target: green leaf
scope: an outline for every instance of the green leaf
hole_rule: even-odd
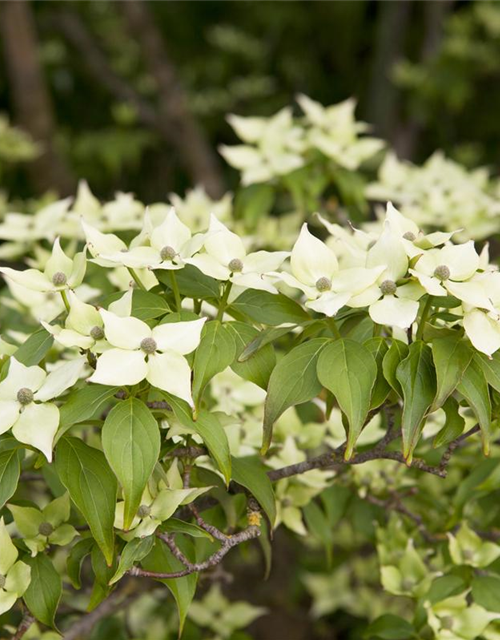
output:
[[[385,379],[399,396],[403,397],[401,386],[396,376],[396,371],[399,364],[403,360],[408,356],[409,350],[408,346],[404,343],[394,339],[388,351],[385,355],[383,359],[382,367]]]
[[[235,482],[246,488],[255,498],[261,506],[268,517],[273,527],[276,519],[276,508],[273,488],[264,466],[257,457],[236,458],[232,456],[232,476]]]
[[[391,390],[391,388],[384,376],[383,371],[383,362],[385,354],[388,352],[389,348],[385,339],[381,337],[372,337],[363,344],[371,353],[377,365],[377,376],[375,384],[373,388],[370,405],[370,410],[379,407],[386,399]]]
[[[453,596],[457,595],[465,590],[466,586],[463,579],[456,575],[451,574],[438,577],[433,582],[426,596],[432,605]]]
[[[110,586],[119,581],[127,571],[131,569],[135,562],[139,562],[145,558],[152,550],[155,540],[155,536],[149,536],[144,538],[134,538],[126,544],[121,554],[119,564],[116,571],[109,582]]]
[[[446,415],[446,419],[444,427],[437,433],[433,441],[433,447],[436,448],[443,446],[447,444],[462,434],[465,424],[464,418],[460,415],[458,402],[451,395],[445,402],[442,407]]]
[[[220,285],[217,281],[204,274],[192,265],[185,265],[182,269],[176,270],[175,275],[181,295],[189,298],[208,299],[218,298],[220,293]],[[155,274],[159,281],[171,288],[172,283],[170,272],[163,270],[156,270]]]
[[[351,339],[339,339],[329,344],[322,352],[318,360],[317,369],[319,379],[323,386],[334,395],[342,411],[346,415],[349,425],[345,458],[349,459],[352,455],[355,444],[365,423],[369,411],[372,392],[377,376],[377,366],[375,360],[369,350],[363,345]]]
[[[491,359],[484,354],[477,352],[474,355],[475,360],[479,363],[486,379],[489,385],[495,389],[496,391],[500,393],[500,352],[497,352],[492,355]]]
[[[483,370],[476,360],[472,359],[462,377],[461,381],[457,387],[458,392],[466,399],[473,411],[478,421],[481,431],[484,455],[489,455],[490,441],[492,433],[491,414],[491,404],[488,387]]]
[[[100,451],[87,445],[79,439],[71,437],[64,437],[59,443],[56,453],[56,470],[60,480],[67,489],[71,498],[89,525],[93,536],[103,553],[108,564],[112,564],[114,553],[114,522],[117,491],[117,482],[115,476],[109,467],[104,454]]]
[[[332,529],[326,516],[316,502],[312,501],[303,508],[303,511],[307,527],[309,531],[325,548],[327,563],[327,567],[331,568],[333,546],[334,538]]]
[[[262,348],[290,332],[294,330],[298,325],[292,325],[285,327],[271,327],[258,332],[255,338],[249,343],[238,357],[238,362],[244,362],[248,359],[255,353]]]
[[[75,424],[100,418],[104,410],[113,399],[119,387],[112,387],[95,384],[90,384],[71,393],[60,409],[60,423],[59,430],[56,437],[56,443],[69,428]]]
[[[411,463],[413,452],[420,436],[424,419],[434,400],[437,386],[431,351],[430,347],[420,340],[410,344],[408,356],[399,364],[396,370],[396,377],[401,386],[404,400],[402,419],[403,453],[408,462]]]
[[[324,338],[316,338],[294,348],[278,362],[270,377],[265,405],[264,418],[264,429],[262,450],[264,454],[268,449],[272,439],[272,432],[274,423],[285,410],[292,406],[306,402],[318,395],[321,390],[321,384],[318,379],[316,368],[319,355],[328,340]]]
[[[62,586],[61,577],[54,567],[49,557],[44,554],[39,554],[33,558],[25,558],[24,561],[31,566],[31,582],[24,596],[25,603],[30,611],[37,620],[50,627],[55,628],[55,615],[62,593]]]
[[[172,517],[161,525],[161,531],[171,533],[180,533],[197,538],[205,538],[211,541],[213,540],[212,535],[197,525]]]
[[[196,420],[193,420],[189,405],[184,401],[164,392],[163,394],[167,401],[170,405],[176,417],[182,425],[200,435],[208,449],[211,456],[215,461],[218,467],[228,484],[231,477],[231,461],[229,447],[226,432],[215,415],[205,410],[201,410]]]
[[[84,559],[90,554],[95,543],[94,538],[88,537],[90,538],[85,538],[76,543],[72,548],[69,553],[67,561],[67,573],[72,585],[76,589],[81,589],[81,569]]]
[[[146,405],[136,398],[129,398],[116,405],[107,416],[102,429],[102,445],[105,456],[123,488],[124,502],[124,529],[128,530],[140,505],[143,492],[157,462],[160,450],[160,435],[158,423]]]
[[[310,317],[302,307],[291,299],[281,294],[274,294],[264,291],[249,289],[241,294],[228,308],[243,314],[252,320],[262,324],[274,326],[286,323],[291,323],[298,324],[311,319]]]
[[[12,496],[16,491],[20,475],[21,467],[21,457],[20,450],[16,448],[12,448],[0,451],[0,509],[2,509],[5,504]]]
[[[236,352],[235,359],[231,366],[232,370],[239,376],[256,384],[262,388],[267,389],[270,376],[276,364],[276,358],[274,350],[271,344],[264,346],[242,362],[238,360],[248,343],[259,336],[260,332],[250,325],[239,322],[230,322],[227,326],[233,330],[236,347]]]
[[[437,409],[442,406],[445,401],[455,389],[459,383],[472,358],[473,352],[468,342],[459,335],[455,336],[435,339],[432,343],[432,353],[436,371],[437,383],[437,390],[436,397],[433,404],[433,410]]]
[[[202,410],[199,414],[196,421],[193,422],[194,428],[202,438],[208,449],[211,456],[215,461],[227,484],[229,484],[231,476],[231,459],[228,440],[225,431],[217,417],[206,410]]]
[[[383,640],[407,640],[416,637],[415,630],[407,621],[400,617],[392,614],[384,614],[371,623],[363,635],[367,638],[377,637]]]
[[[132,300],[131,315],[145,321],[163,316],[170,311],[169,307],[165,299],[159,295],[147,291],[143,291],[139,289],[134,289],[132,296]]]
[[[234,203],[236,219],[243,219],[249,228],[253,228],[259,219],[269,213],[276,197],[276,190],[273,185],[264,183],[259,183],[240,188],[237,192]]]
[[[475,603],[483,607],[487,610],[496,613],[500,613],[500,578],[495,576],[488,576],[484,575],[474,577],[472,584],[472,596]]]
[[[202,331],[200,343],[195,354],[193,369],[193,398],[197,407],[206,386],[213,376],[222,371],[232,363],[236,355],[236,346],[232,331],[227,326],[216,320],[205,323]]]
[[[37,365],[46,356],[54,341],[53,336],[42,327],[30,335],[30,336],[19,348],[15,353],[15,358],[20,362],[26,366],[32,366]]]
[[[176,601],[180,623],[179,636],[181,636],[189,607],[195,595],[198,576],[197,572],[181,578],[174,579],[158,580],[168,587]],[[164,543],[157,539],[154,547],[147,557],[142,562],[143,568],[150,571],[168,573],[180,571],[185,568],[170,552]],[[188,552],[193,548],[187,546],[187,541],[179,541],[179,547],[182,542],[182,550],[188,557],[192,554]]]

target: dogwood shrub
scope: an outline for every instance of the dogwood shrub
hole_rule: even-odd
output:
[[[305,221],[288,247],[245,233],[230,214],[230,198],[214,204],[199,190],[174,207],[158,204],[147,208],[125,193],[103,206],[82,183],[77,199],[54,202],[33,215],[8,213],[0,226],[2,258],[24,259],[26,265],[0,266],[8,290],[3,294],[0,399],[0,613],[24,608],[26,629],[33,621],[77,639],[89,630],[83,610],[110,612],[149,591],[161,600],[169,590],[177,605],[181,633],[187,617],[225,639],[264,613],[266,609],[239,602],[229,608],[216,586],[190,610],[200,576],[212,575],[243,547],[260,548],[269,562],[272,531],[283,525],[313,550],[323,546],[330,568],[306,566],[301,579],[314,598],[313,617],[342,608],[371,620],[366,637],[500,638],[499,544],[494,526],[499,518],[496,434],[500,388],[500,272],[490,261],[487,243],[480,247],[453,230],[428,232],[388,203],[381,221],[356,227],[316,217],[314,228]],[[247,146],[222,152],[243,171],[246,185],[302,169],[311,150],[352,170],[381,147],[354,121],[352,102],[326,110],[303,96],[299,101],[306,114],[305,131],[297,132],[288,110],[271,119],[230,120]],[[366,541],[376,550],[378,560],[351,557]],[[344,549],[346,562],[332,560],[333,546]],[[90,579],[93,586],[83,599],[76,595]]]

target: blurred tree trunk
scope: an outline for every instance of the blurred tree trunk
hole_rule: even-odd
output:
[[[405,42],[412,6],[412,0],[400,0],[396,2],[378,2],[379,13],[375,38],[375,53],[370,85],[368,120],[374,124],[375,133],[380,136],[391,141],[397,133],[398,128],[397,124],[399,105],[399,92],[390,76],[395,64],[403,57]]]
[[[42,151],[39,157],[27,165],[30,180],[36,190],[41,193],[49,189],[54,189],[64,196],[74,192],[75,182],[68,168],[54,146],[54,137],[56,128],[52,106],[39,58],[38,44],[32,9],[30,2],[9,0],[0,3],[0,31],[2,38],[13,109],[17,124],[27,131],[41,147]]]
[[[159,117],[169,124],[172,142],[176,148],[183,163],[195,182],[201,183],[212,197],[222,196],[224,189],[216,155],[210,147],[201,129],[189,109],[185,92],[179,81],[176,71],[166,51],[160,32],[155,23],[147,2],[143,0],[129,0],[118,4],[127,22],[130,33],[140,45],[145,64],[156,81],[159,95]]]
[[[438,54],[441,45],[443,34],[443,29],[446,17],[453,7],[454,0],[432,0],[424,3],[424,34],[420,52],[420,62],[423,64],[429,63],[432,58]],[[415,154],[419,137],[425,125],[417,116],[413,116],[404,124],[399,129],[396,136],[393,141],[396,152],[400,158],[411,159]]]

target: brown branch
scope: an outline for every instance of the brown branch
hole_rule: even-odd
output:
[[[170,537],[165,540],[165,533],[161,537],[169,547],[176,558],[180,560],[185,567],[185,569],[175,572],[164,573],[145,570],[139,567],[133,567],[128,573],[133,576],[144,577],[148,577],[161,580],[166,579],[174,579],[184,577],[193,573],[201,572],[214,567],[219,564],[231,549],[247,541],[257,538],[261,533],[260,527],[256,525],[251,525],[239,533],[230,536],[226,536],[225,540],[219,549],[215,552],[206,560],[200,563],[191,563],[175,545]],[[174,553],[171,548],[176,548]]]
[[[480,430],[480,425],[476,425],[465,433],[461,435],[455,439],[450,443],[445,451],[442,456],[439,467],[442,471],[446,471],[448,465],[455,450],[463,445],[466,440],[472,435],[477,434]]]
[[[84,640],[88,638],[93,628],[100,620],[109,616],[126,607],[143,594],[145,589],[137,587],[139,586],[132,581],[128,581],[122,589],[113,591],[102,603],[89,613],[85,615],[78,620],[64,632],[64,640]]]
[[[30,612],[26,612],[14,635],[11,636],[11,640],[21,640],[30,628],[35,621],[34,617]]]

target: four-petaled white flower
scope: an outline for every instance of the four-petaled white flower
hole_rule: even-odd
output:
[[[203,245],[206,253],[200,253],[193,257],[185,260],[209,276],[224,281],[229,281],[240,287],[264,290],[273,293],[277,292],[268,275],[276,271],[290,253],[279,250],[278,252],[260,251],[248,254],[240,237],[231,231],[212,215],[210,226]]]
[[[77,347],[83,349],[89,349],[93,347],[104,338],[104,334],[102,317],[94,306],[82,302],[74,292],[68,291],[68,299],[70,306],[70,310],[66,319],[64,327],[57,325],[51,325],[46,322],[41,322],[42,326],[53,336],[57,342],[67,347]]]
[[[414,267],[409,272],[416,277],[428,294],[438,296],[445,296],[449,293],[460,299],[465,295],[468,289],[466,281],[474,275],[480,266],[480,258],[475,249],[473,241],[458,245],[446,245],[439,249],[435,248],[422,252]]]
[[[372,268],[360,267],[353,267],[340,270],[336,255],[326,244],[311,234],[308,229],[307,224],[303,224],[298,240],[291,251],[291,274],[284,272],[277,274],[286,284],[303,291],[307,298],[306,306],[328,316],[333,316],[356,295],[360,294],[374,284],[386,267],[376,266]]]
[[[294,123],[291,108],[284,108],[270,118],[228,116],[228,121],[237,134],[246,144],[230,146],[223,145],[218,148],[220,152],[229,164],[242,172],[242,184],[246,186],[255,183],[267,182],[275,177],[286,175],[305,165],[303,130]]]
[[[81,375],[85,364],[85,358],[79,358],[67,362],[48,374],[38,366],[26,366],[12,357],[10,363],[8,374],[0,384],[0,435],[12,428],[13,435],[20,442],[31,446],[41,451],[50,462],[52,458],[52,451],[53,441],[59,425],[59,410],[57,406],[49,401],[59,396],[67,389],[74,385]]]
[[[175,210],[171,208],[164,220],[159,226],[153,227],[148,215],[146,215],[144,228],[129,250],[121,249],[112,253],[101,252],[100,259],[131,268],[168,269],[179,269],[183,267],[185,259],[190,258],[202,248],[205,237],[202,233],[192,236],[190,229],[177,218]]]
[[[82,283],[86,269],[86,258],[85,251],[76,254],[73,260],[67,256],[61,247],[59,238],[57,238],[54,243],[51,255],[47,262],[43,271],[31,268],[23,271],[13,269],[9,267],[0,267],[0,272],[5,275],[16,283],[34,291],[45,292],[50,292],[63,291],[69,289],[73,289]]]
[[[191,386],[191,369],[184,355],[191,353],[199,345],[201,332],[206,318],[190,321],[160,324],[152,329],[144,322],[134,317],[121,317],[111,312],[101,309],[100,313],[104,323],[105,339],[114,347],[106,351],[98,358],[96,370],[88,381],[105,385],[134,385],[146,379],[154,386],[185,400],[192,405]]]

